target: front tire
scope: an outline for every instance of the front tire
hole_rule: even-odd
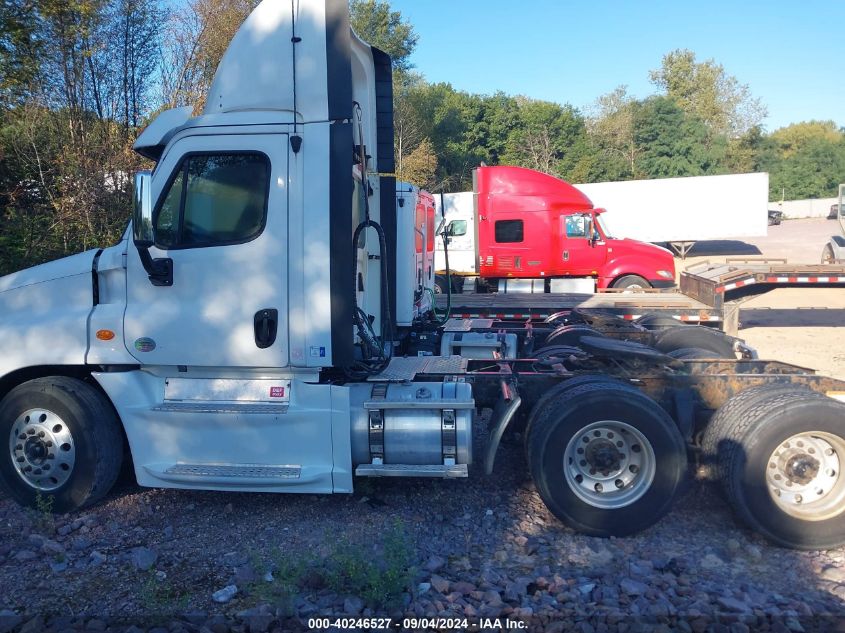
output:
[[[603,537],[628,535],[650,527],[667,513],[682,483],[687,463],[685,443],[675,423],[660,406],[637,390],[599,379],[563,391],[537,408],[532,416],[526,442],[530,469],[541,498],[552,513],[564,522],[582,533]]]
[[[119,421],[113,407],[103,394],[90,385],[80,380],[66,377],[50,377],[31,380],[12,389],[0,403],[0,437],[6,438],[8,449],[0,452],[0,485],[22,505],[36,507],[38,501],[47,498],[52,511],[62,513],[78,509],[94,503],[109,491],[119,475],[123,454],[123,440]]]
[[[611,288],[618,289],[630,290],[632,291],[652,288],[652,285],[644,278],[638,275],[625,275],[614,281]]]

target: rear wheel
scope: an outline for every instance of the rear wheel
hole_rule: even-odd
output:
[[[623,289],[632,290],[648,289],[653,286],[644,278],[638,275],[625,275],[614,281],[611,287],[615,289]]]
[[[120,471],[123,448],[123,440],[118,419],[110,403],[98,390],[80,380],[64,377],[34,379],[15,388],[0,402],[0,437],[8,438],[8,451],[0,452],[0,482],[5,490],[21,504],[34,507],[45,497],[54,512],[71,511],[93,503],[106,494],[114,483]]]
[[[712,352],[711,357],[724,358],[736,358],[733,341],[720,331],[702,326],[691,326],[687,325],[666,330],[658,335],[654,348],[666,354],[682,349],[696,348]]]
[[[649,330],[654,330],[661,331],[668,328],[681,327],[682,325],[678,320],[673,317],[659,313],[647,313],[635,321],[635,323]]]
[[[435,278],[434,288],[433,289],[435,294],[448,294],[448,283],[447,278],[441,275],[436,275]]]
[[[708,350],[700,348],[681,348],[668,353],[667,355],[673,358],[682,360],[705,359],[710,359],[714,358],[714,353]]]
[[[556,328],[545,340],[544,346],[558,346],[562,345],[571,346],[577,346],[582,336],[602,336],[601,332],[587,325],[575,324],[577,325],[563,325]]]
[[[654,524],[667,513],[683,479],[686,468],[686,447],[677,426],[659,405],[635,389],[601,379],[588,381],[555,394],[533,412],[526,440],[530,469],[540,495],[550,511],[567,524],[584,533],[599,536],[621,536],[640,531]]]
[[[802,549],[827,549],[845,544],[845,475],[841,472],[845,464],[845,406],[820,394],[791,386],[774,385],[747,390],[728,401],[714,416],[714,423],[705,433],[703,451],[713,459],[730,504],[741,521],[780,545]]]

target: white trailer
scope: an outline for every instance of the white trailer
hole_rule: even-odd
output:
[[[155,171],[136,174],[134,218],[121,242],[0,278],[0,479],[3,490],[20,503],[35,507],[47,497],[54,511],[73,511],[103,498],[128,460],[141,486],[232,491],[351,493],[355,476],[467,477],[481,408],[493,409],[483,453],[484,473],[492,473],[500,440],[511,427],[523,423],[527,460],[540,497],[555,515],[581,532],[599,536],[631,534],[652,525],[668,512],[696,456],[716,468],[741,519],[780,545],[829,549],[845,541],[845,407],[825,394],[845,393],[845,383],[782,363],[756,360],[741,341],[704,327],[669,327],[651,317],[634,324],[612,316],[568,311],[543,320],[435,320],[423,300],[431,258],[408,254],[409,236],[428,235],[415,215],[421,193],[396,186],[392,173],[393,139],[390,59],[351,33],[346,0],[264,0],[241,27],[220,64],[203,115],[193,118],[189,108],[163,112],[139,137],[134,148],[157,163]]]
[[[752,173],[747,174],[674,178],[581,184],[574,185],[588,196],[596,207],[607,209],[606,218],[614,235],[655,243],[669,243],[683,258],[697,241],[766,236],[768,223],[768,173]]]

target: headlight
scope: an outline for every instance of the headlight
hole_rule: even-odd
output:
[[[664,270],[659,270],[657,271],[656,271],[658,275],[659,276],[665,279],[674,279],[674,275],[672,272]]]

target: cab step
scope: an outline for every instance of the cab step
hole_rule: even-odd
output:
[[[302,467],[298,465],[265,465],[243,464],[200,464],[179,463],[170,465],[148,465],[144,467],[147,472],[159,479],[176,483],[200,483],[208,485],[253,486],[276,486],[303,483],[305,479],[310,479],[314,477],[303,477]]]
[[[414,465],[392,464],[362,464],[357,467],[355,472],[356,476],[377,477],[418,477],[441,478],[468,478],[468,468],[466,464],[448,465]]]

